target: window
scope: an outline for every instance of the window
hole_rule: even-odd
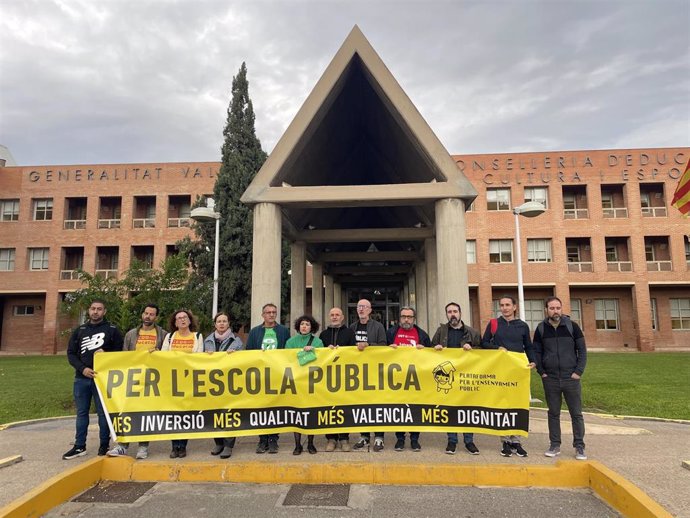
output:
[[[17,305],[13,307],[13,312],[14,316],[33,316],[35,312],[35,306],[31,305]]]
[[[567,253],[567,261],[577,263],[581,262],[580,249],[579,245],[569,245],[566,247]]]
[[[527,244],[528,252],[527,256],[528,262],[552,262],[551,243],[551,239],[528,239]]]
[[[571,307],[570,316],[571,321],[576,322],[582,330],[583,327],[582,318],[581,299],[571,299],[570,303]]]
[[[641,207],[644,208],[648,208],[652,206],[651,201],[650,193],[648,192],[641,192],[640,195],[640,199]]]
[[[467,264],[476,264],[476,240],[468,240],[466,242]]]
[[[19,216],[19,199],[9,199],[7,200],[0,200],[0,221],[17,221]]]
[[[564,209],[569,210],[573,210],[577,208],[576,201],[576,197],[574,193],[564,193],[563,196],[563,201]]]
[[[683,298],[673,299],[669,299],[670,304],[671,322],[671,328],[674,330],[690,330],[690,298]]]
[[[532,201],[541,203],[545,208],[548,208],[548,188],[544,187],[530,187],[524,189],[524,201],[528,202]]]
[[[505,240],[490,240],[489,243],[490,263],[512,263],[512,239],[507,239]]]
[[[29,248],[29,269],[35,271],[44,270],[48,270],[49,248]]]
[[[690,264],[690,238],[689,236],[685,236],[685,254],[686,262],[689,266]]]
[[[524,301],[525,305],[524,311],[525,313],[525,321],[528,325],[531,331],[534,331],[539,323],[543,321],[545,317],[544,306],[544,299],[529,299]]]
[[[616,246],[614,245],[607,245],[605,246],[606,254],[606,258],[607,262],[618,262],[618,251]]]
[[[15,248],[6,248],[4,249],[0,249],[0,271],[14,271],[15,267]]]
[[[495,318],[497,318],[502,315],[502,314],[500,310],[500,299],[493,299],[492,302],[492,314],[493,314]]]
[[[658,331],[659,327],[658,326],[658,321],[657,302],[656,298],[651,298],[651,305],[650,303],[651,310],[652,328],[654,331]]]
[[[653,244],[645,244],[645,251],[646,261],[650,262],[655,261],[656,261],[656,255],[655,250]]]
[[[508,211],[511,209],[510,204],[510,189],[500,189],[487,189],[487,210],[492,211]]]
[[[596,330],[619,330],[618,309],[618,299],[595,299],[595,312]]]
[[[36,221],[43,221],[52,220],[53,206],[53,198],[49,198],[45,199],[33,199],[33,219]]]
[[[606,209],[610,209],[614,207],[613,202],[613,194],[610,192],[602,192],[601,197],[602,204],[602,208]]]

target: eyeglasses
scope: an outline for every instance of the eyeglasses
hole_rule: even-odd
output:
[[[400,318],[403,319],[413,319],[415,318],[414,315],[400,315]]]
[[[367,309],[371,308],[371,306],[365,305],[359,305],[358,304],[357,309]]]
[[[179,320],[181,321],[190,319],[186,316],[179,316],[178,318],[177,316],[175,320]]]

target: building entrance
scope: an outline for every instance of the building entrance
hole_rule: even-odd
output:
[[[402,286],[398,285],[384,286],[374,288],[368,287],[346,287],[347,299],[346,317],[348,324],[354,323],[357,319],[357,302],[362,299],[366,299],[372,302],[372,311],[371,318],[382,323],[386,329],[393,325],[397,324],[399,315]]]

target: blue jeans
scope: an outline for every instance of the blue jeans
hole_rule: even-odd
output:
[[[188,439],[183,439],[181,440],[172,440],[172,447],[173,449],[178,448],[178,449],[182,448],[186,449],[187,443],[188,443]]]
[[[453,444],[457,444],[458,442],[458,434],[454,432],[449,432],[451,433],[447,433],[448,441],[448,443]],[[464,444],[468,444],[473,442],[473,433],[463,433],[463,438]]]
[[[99,429],[100,445],[108,446],[110,441],[110,432],[107,420],[99,399],[94,380],[87,378],[78,378],[74,380],[73,392],[77,415],[76,418],[76,427],[75,446],[85,448],[86,444],[87,432],[89,424],[89,413],[92,399],[95,400],[95,406],[98,417]]]

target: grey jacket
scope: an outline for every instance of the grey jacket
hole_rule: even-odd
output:
[[[370,318],[367,322],[366,327],[368,339],[368,343],[371,345],[387,345],[388,343],[384,326],[379,322]],[[356,334],[357,327],[359,319],[350,326],[351,330]]]
[[[127,332],[124,338],[123,351],[132,351],[136,350],[136,345],[140,331],[142,327],[141,325],[135,328],[134,328]],[[167,333],[168,332],[158,325],[155,325],[156,335],[156,349],[160,350],[164,339]]]

